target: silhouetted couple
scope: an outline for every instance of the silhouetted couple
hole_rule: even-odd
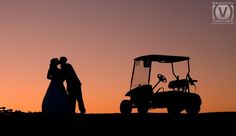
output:
[[[50,64],[47,75],[47,78],[51,80],[45,95],[43,99],[42,106],[42,112],[45,113],[53,113],[66,114],[75,113],[76,105],[76,100],[78,103],[79,109],[81,114],[85,114],[87,112],[86,111],[83,100],[81,87],[81,83],[76,73],[71,64],[67,63],[67,58],[63,56],[59,58],[61,59],[55,58],[50,59]],[[66,87],[63,85],[64,81],[66,81]],[[60,64],[60,68],[58,67]]]

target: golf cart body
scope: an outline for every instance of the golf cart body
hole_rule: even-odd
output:
[[[180,114],[184,109],[189,114],[199,114],[200,108],[202,102],[200,97],[198,94],[194,93],[190,90],[190,86],[195,86],[195,82],[198,80],[193,80],[190,76],[190,64],[189,62],[190,58],[185,56],[156,55],[144,55],[146,56],[141,56],[134,59],[131,81],[129,91],[124,95],[130,98],[129,100],[125,99],[120,104],[120,109],[121,113],[126,114],[131,113],[133,108],[137,108],[138,113],[147,113],[149,109],[160,108],[167,108],[168,113],[173,114]],[[156,92],[154,89],[162,82],[167,84],[167,80],[165,76],[159,73],[157,74],[158,82],[153,86],[151,82],[151,77],[152,73],[153,63],[170,64],[171,72],[172,70],[171,74],[175,79],[168,82],[168,89],[164,89],[163,87],[159,87]],[[187,67],[187,71],[185,76],[182,80],[175,72],[174,64],[178,62],[183,62],[186,61]]]

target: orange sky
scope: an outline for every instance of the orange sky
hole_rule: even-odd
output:
[[[191,60],[191,75],[200,82],[197,83],[197,93],[199,93],[203,102],[201,112],[230,111],[236,111],[236,92],[235,88],[236,74],[236,45],[236,29],[235,24],[221,24],[213,25],[211,11],[212,5],[212,1],[203,0],[199,1],[189,0],[172,1],[160,0],[59,0],[0,0],[0,60],[1,64],[0,77],[0,106],[5,106],[15,110],[30,111],[41,111],[41,106],[42,100],[50,81],[46,77],[49,64],[49,60],[53,57],[67,56],[70,62],[74,67],[83,84],[82,86],[86,108],[88,113],[114,113],[119,112],[119,103],[125,98],[125,94],[129,89],[132,67],[134,58],[140,55],[151,54],[166,54],[190,56]],[[153,112],[158,112],[158,110],[153,110]]]

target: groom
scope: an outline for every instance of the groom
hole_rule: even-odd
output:
[[[59,58],[59,60],[64,77],[66,81],[67,86],[68,98],[69,104],[69,108],[71,113],[75,113],[76,104],[76,100],[78,102],[79,108],[81,114],[85,114],[86,112],[86,111],[83,100],[81,87],[81,83],[76,73],[71,64],[67,63],[67,58],[63,56]]]

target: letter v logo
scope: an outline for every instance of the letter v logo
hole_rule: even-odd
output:
[[[226,12],[228,8],[229,7],[224,7],[224,11],[222,13],[222,7],[219,6],[218,8],[221,16],[222,17],[224,18],[226,14]]]

